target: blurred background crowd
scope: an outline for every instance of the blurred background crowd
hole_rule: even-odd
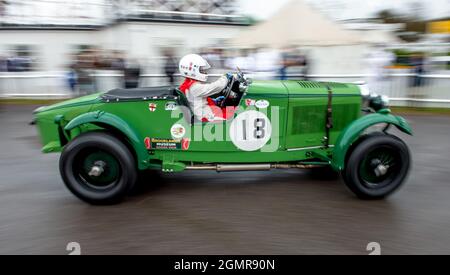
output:
[[[78,0],[69,2],[60,0],[0,0],[0,97],[69,97],[111,89],[119,86],[128,88],[179,83],[178,60],[186,53],[200,53],[212,65],[211,78],[228,71],[234,71],[238,68],[249,73],[255,79],[308,79],[345,82],[366,81],[376,92],[389,95],[399,106],[417,102],[427,106],[450,106],[448,88],[450,84],[450,4],[447,0],[421,1],[413,0],[379,1],[375,4],[349,0],[287,0],[277,1],[261,0],[209,0]]]

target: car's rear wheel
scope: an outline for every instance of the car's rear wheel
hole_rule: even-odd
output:
[[[63,180],[68,189],[77,197],[86,202],[93,204],[111,204],[119,202],[123,199],[134,186],[137,178],[137,173],[135,160],[129,149],[120,140],[109,134],[101,132],[90,132],[79,136],[65,146],[60,159],[60,172]]]
[[[346,164],[343,177],[345,182],[349,189],[362,199],[380,199],[390,194],[399,188],[404,181],[408,173],[410,165],[410,154],[406,144],[401,140],[394,136],[386,134],[387,135],[379,135],[369,136],[356,146],[350,154]]]

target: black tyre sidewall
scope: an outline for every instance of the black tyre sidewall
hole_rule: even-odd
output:
[[[343,178],[348,188],[352,191],[359,197],[365,199],[377,199],[382,198],[396,191],[404,182],[408,174],[410,166],[410,153],[406,144],[398,138],[394,136],[386,134],[387,135],[377,135],[368,137],[358,145],[355,148],[348,159],[344,173]],[[359,168],[363,159],[367,153],[375,148],[383,145],[387,145],[395,148],[398,150],[401,160],[401,168],[393,181],[389,185],[375,189],[369,188],[363,185],[360,179]]]
[[[63,180],[68,189],[77,197],[86,202],[93,204],[111,204],[120,202],[134,186],[137,178],[137,173],[135,161],[133,156],[129,150],[120,140],[109,134],[100,132],[90,132],[79,136],[65,146],[60,158],[60,172]],[[121,168],[121,175],[119,181],[110,189],[100,191],[87,188],[79,183],[73,172],[74,159],[80,151],[89,147],[96,147],[109,153],[116,158]]]

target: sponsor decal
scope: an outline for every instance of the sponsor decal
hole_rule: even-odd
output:
[[[169,139],[153,138],[151,140],[151,148],[154,149],[159,149],[176,150],[180,150],[181,148],[181,144],[180,140]]]
[[[245,102],[246,106],[254,106],[256,101],[252,99],[245,99]]]
[[[182,150],[188,150],[190,145],[190,139],[186,138],[183,138],[181,141],[182,146]]]
[[[188,150],[190,145],[190,139],[187,138],[179,139],[155,138],[152,138],[146,137],[144,141],[147,149],[153,149],[174,150]]]
[[[148,107],[151,112],[154,112],[156,110],[157,106],[157,104],[155,103],[149,103],[149,106]]]
[[[144,140],[145,145],[146,149],[151,149],[151,139],[148,137],[147,136]]]
[[[175,124],[171,127],[170,132],[173,138],[178,139],[183,138],[186,133],[185,127],[183,125],[179,124]]]
[[[269,101],[265,100],[259,100],[255,102],[255,106],[260,109],[264,109],[268,107],[269,107],[270,104]]]
[[[170,111],[175,110],[177,107],[177,103],[175,102],[167,102],[165,105],[165,110]]]

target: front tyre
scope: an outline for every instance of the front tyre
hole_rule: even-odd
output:
[[[134,186],[137,179],[136,161],[127,146],[118,139],[109,134],[101,132],[90,132],[77,137],[65,146],[60,158],[60,172],[63,180],[68,189],[76,196],[87,203],[94,204],[111,204],[120,202]]]
[[[359,198],[366,199],[378,199],[383,198],[395,191],[402,185],[408,173],[410,165],[410,154],[406,144],[401,140],[393,135],[375,135],[367,138],[357,145],[351,153],[346,164],[343,177],[348,188],[356,194]]]

